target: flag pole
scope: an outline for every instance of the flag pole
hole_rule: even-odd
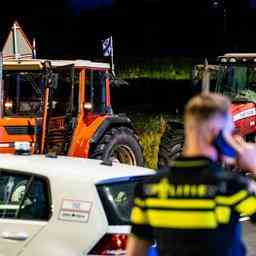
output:
[[[111,65],[112,73],[115,77],[115,73],[114,58],[113,43],[113,38],[111,35]]]
[[[33,59],[36,59],[37,58],[36,53],[36,40],[37,39],[33,38],[33,46],[32,44],[33,51],[32,49],[33,53]]]
[[[16,22],[14,22],[13,26],[12,30],[13,28],[13,37],[14,43],[13,48],[14,46],[14,53],[16,61],[18,59],[19,59],[18,51],[17,42],[17,26]]]

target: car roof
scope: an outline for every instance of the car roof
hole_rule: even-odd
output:
[[[62,178],[75,179],[77,178],[90,181],[97,183],[107,180],[122,178],[126,177],[141,176],[150,175],[155,173],[153,170],[146,168],[136,166],[132,166],[123,164],[115,163],[111,166],[103,165],[101,160],[86,159],[82,158],[72,157],[59,156],[56,158],[47,157],[44,155],[22,155],[0,154],[0,169],[6,169],[13,170],[30,173],[45,176],[51,178],[57,178],[61,176]]]

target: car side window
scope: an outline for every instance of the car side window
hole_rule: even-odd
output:
[[[0,171],[0,218],[22,219],[27,220],[48,220],[50,216],[50,208],[48,182],[43,178],[30,175],[24,175],[10,172],[6,171]]]

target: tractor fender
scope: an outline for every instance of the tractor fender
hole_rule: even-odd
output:
[[[106,118],[99,127],[90,141],[90,148],[97,144],[104,135],[106,132],[108,130],[114,127],[118,127],[123,126],[133,129],[133,127],[131,121],[127,116],[119,115],[115,115]]]

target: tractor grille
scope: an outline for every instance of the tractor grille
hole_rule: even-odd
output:
[[[5,128],[9,136],[10,135],[34,135],[35,133],[35,127],[33,126],[7,126],[3,127]]]

